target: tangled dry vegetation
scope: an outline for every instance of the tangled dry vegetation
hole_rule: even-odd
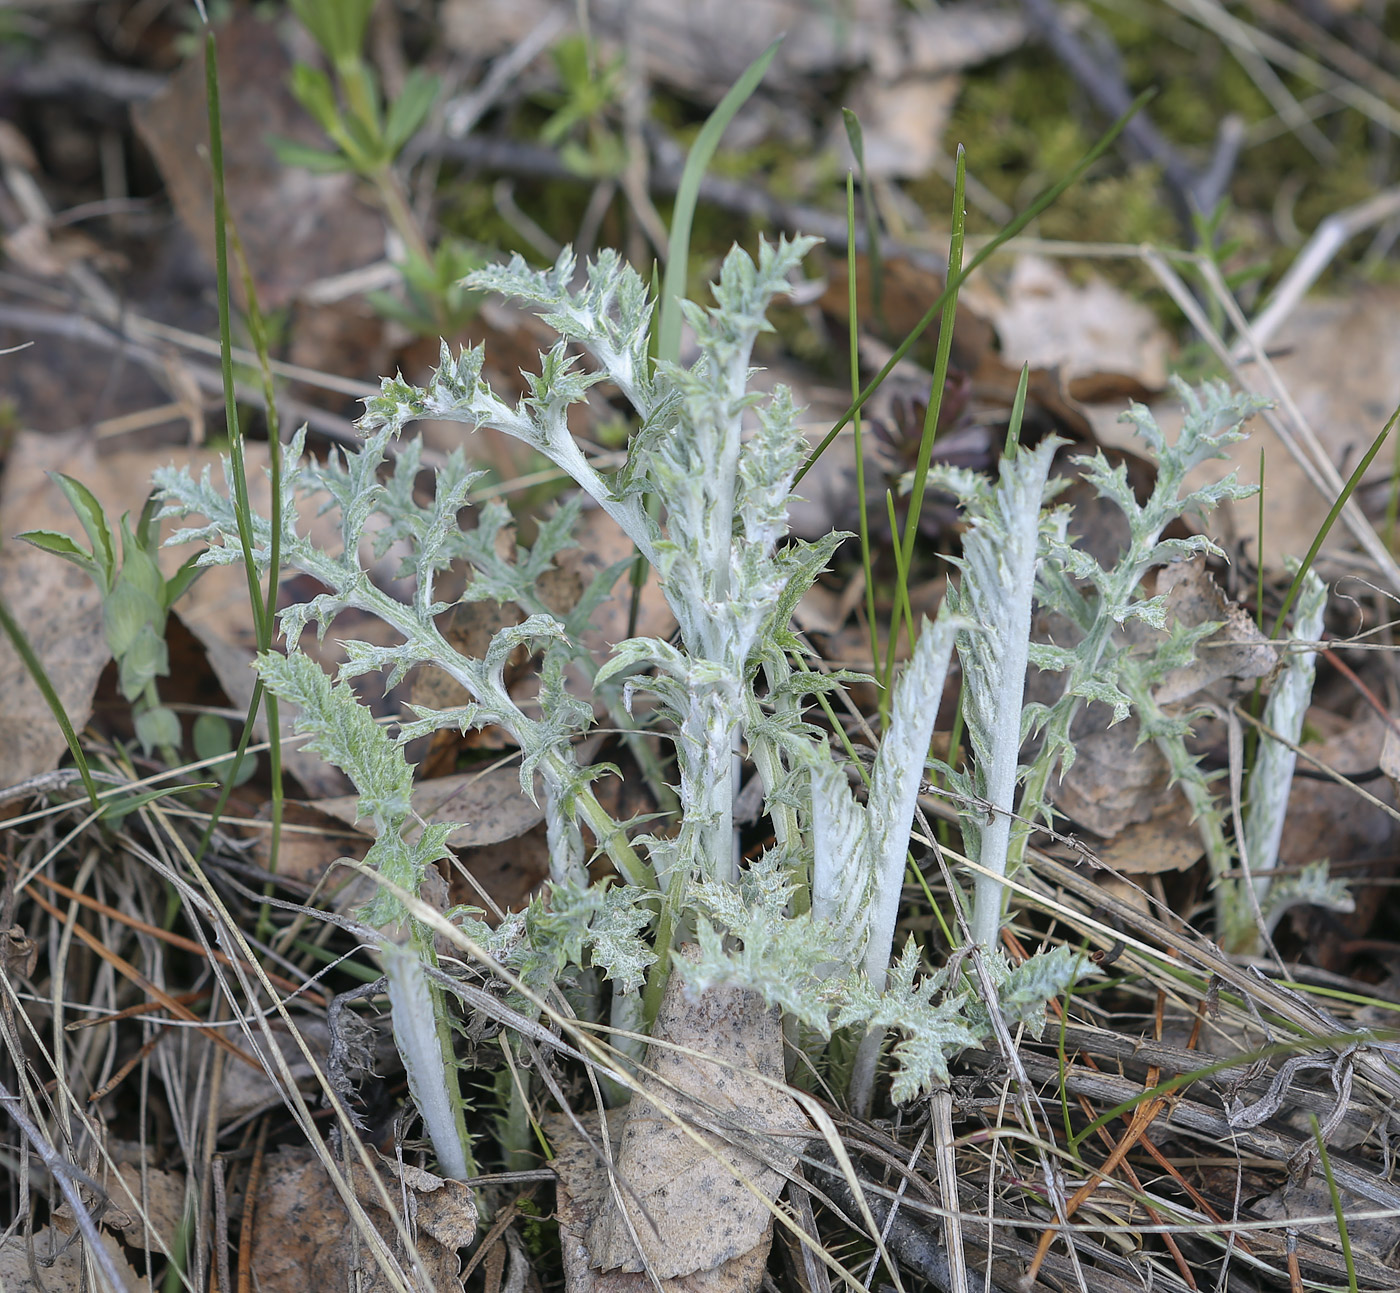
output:
[[[20,1],[0,12],[0,224],[4,477],[0,485],[0,1289],[1140,1290],[1400,1288],[1392,1129],[1400,1095],[1394,608],[1400,456],[1383,433],[1400,398],[1394,249],[1400,50],[1384,3],[903,6],[891,0],[304,0],[215,7],[229,228],[235,239],[232,367],[221,373],[202,27],[177,0]],[[672,752],[687,720],[667,682],[704,685],[675,601],[679,492],[667,518],[636,449],[700,392],[679,380],[672,403],[608,365],[556,422],[529,385],[558,332],[485,289],[519,296],[525,269],[614,247],[663,297],[705,292],[730,244],[818,234],[825,242],[767,294],[789,293],[755,344],[756,388],[801,407],[780,485],[791,533],[735,504],[758,558],[800,566],[690,908],[665,872],[700,827],[676,819],[700,779]],[[1069,723],[1075,760],[1046,773],[1053,827],[1008,821],[1023,857],[996,938],[977,940],[975,848],[993,821],[966,623],[943,691],[901,700],[891,683],[928,665],[948,585],[985,622],[970,586],[980,489],[1043,457],[1078,552],[1110,570],[1134,540],[1131,507],[1160,485],[1161,449],[1149,452],[1117,420],[1140,400],[1173,441],[1181,424],[1171,378],[1220,380],[1256,399],[1249,435],[1177,482],[1223,504],[1152,533],[1186,561],[1156,569],[1124,598],[1161,597],[1174,643],[1189,642],[1114,709],[1101,687]],[[878,982],[854,974],[879,922],[860,916],[860,943],[806,946],[802,976],[761,960],[769,937],[827,938],[843,895],[772,879],[823,857],[818,783],[837,781],[845,826],[873,858],[875,788],[898,761],[889,750],[930,727],[890,963],[880,944]],[[305,546],[252,608],[241,555],[194,578],[147,494],[168,463],[199,472],[233,449],[254,515],[273,512],[271,443],[305,448],[331,512],[288,493]],[[483,377],[564,438],[507,434],[509,416],[466,440],[473,380],[448,389],[460,349],[485,343]],[[788,32],[695,190],[682,175],[704,121],[778,32]],[[1055,707],[1053,652],[1079,646],[1066,604],[1035,603],[1025,705]],[[335,602],[335,630],[290,655],[312,673],[249,667],[275,639],[275,611]],[[967,261],[1034,209],[939,317],[950,262],[948,210],[966,147]],[[422,609],[443,658],[487,663],[451,676],[396,654],[406,636],[384,605]],[[1050,206],[1036,197],[1072,172],[1136,92],[1162,90]],[[385,666],[360,679],[361,708],[318,700],[314,681],[347,661]],[[1266,720],[1305,655],[1315,684],[1287,741]],[[423,443],[355,459],[369,432],[411,412]],[[1042,952],[1069,966],[1053,996],[1017,996]],[[405,857],[417,894],[377,885],[357,863]],[[1271,788],[1288,816],[1261,853],[1251,815]],[[1167,657],[1131,622],[1114,639],[1125,661]],[[1312,632],[1292,603],[1306,561],[1320,588]],[[807,451],[838,432],[788,504],[786,483]],[[363,554],[363,583],[314,554]],[[1214,487],[1231,470],[1263,491],[1240,499]],[[802,989],[845,983],[812,1014]],[[325,703],[309,746],[295,721]]]

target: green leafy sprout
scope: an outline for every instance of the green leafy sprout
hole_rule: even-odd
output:
[[[160,571],[157,559],[159,540],[158,505],[154,497],[147,501],[133,529],[129,514],[123,514],[115,533],[95,495],[82,483],[58,472],[50,475],[71,506],[90,545],[87,549],[67,534],[40,530],[24,532],[17,537],[86,571],[102,594],[104,632],[109,650],[118,667],[118,690],[131,705],[137,738],[147,755],[156,749],[171,766],[177,763],[182,730],[176,713],[161,702],[157,683],[170,672],[165,626],[171,607],[201,573],[196,558],[190,558],[167,580]]]
[[[282,138],[273,142],[279,158],[286,165],[302,167],[318,173],[353,172],[369,182],[404,248],[401,270],[406,301],[384,292],[371,293],[371,302],[386,315],[425,335],[454,331],[474,315],[478,298],[460,287],[461,278],[482,263],[482,257],[463,240],[446,235],[432,248],[411,208],[395,165],[405,146],[429,117],[441,90],[439,79],[420,68],[411,69],[393,100],[388,100],[362,51],[374,0],[292,0],[292,9],[323,52],[329,70],[299,62],[293,69],[290,87],[294,95],[321,128],[331,147],[321,148]]]

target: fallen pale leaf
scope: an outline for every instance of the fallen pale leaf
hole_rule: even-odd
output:
[[[1171,345],[1169,337],[1152,312],[1094,274],[1081,287],[1073,283],[1058,265],[1042,257],[1018,257],[1003,299],[992,318],[1001,341],[1003,359],[1014,367],[1027,362],[1034,368],[1057,368],[1068,392],[1077,399],[1095,399],[1095,389],[1106,382],[1115,385],[1125,377],[1149,392],[1165,386]]]
[[[543,809],[522,792],[519,768],[513,764],[469,773],[455,774],[414,784],[412,799],[414,813],[426,823],[456,822],[463,823],[447,841],[454,847],[484,846],[515,838],[543,820]],[[359,802],[357,794],[317,800],[314,807],[348,825],[356,825]],[[419,822],[412,822],[405,836],[414,841],[423,829]]]
[[[593,1264],[604,1270],[651,1271],[665,1281],[709,1270],[771,1244],[773,1219],[767,1203],[779,1194],[809,1126],[794,1099],[772,1084],[782,1080],[782,1038],[778,1017],[755,992],[726,986],[691,994],[678,967],[671,977],[654,1026],[640,1093],[633,1096],[616,1150],[616,1171],[627,1218],[616,1205],[603,1208],[588,1231],[587,1244]],[[686,1134],[676,1120],[695,1128],[695,1137]],[[747,1147],[762,1145],[762,1158]],[[722,1130],[698,1130],[697,1124]]]
[[[1074,730],[1075,760],[1057,781],[1053,797],[1056,809],[1068,816],[1078,827],[1110,840],[1133,824],[1147,821],[1170,787],[1170,772],[1164,757],[1153,742],[1139,742],[1139,730],[1135,717],[1108,727],[1109,710],[1103,705],[1083,710]]]
[[[92,1287],[88,1279],[84,1250],[85,1241],[71,1233],[71,1220],[55,1219],[53,1224],[36,1229],[28,1241],[21,1230],[14,1230],[0,1247],[0,1288],[7,1293],[79,1293]],[[103,1230],[101,1234],[102,1246],[124,1280],[121,1293],[149,1293],[150,1283],[132,1267],[115,1237]]]
[[[870,77],[857,96],[855,109],[862,125],[866,172],[873,179],[915,179],[930,173],[942,152],[942,141],[961,87],[961,78],[952,74],[908,77],[893,81]],[[838,127],[840,139],[834,142],[833,152],[844,158],[849,153],[844,127]]]
[[[598,1271],[591,1262],[585,1237],[600,1214],[614,1205],[608,1175],[599,1156],[600,1120],[596,1110],[583,1113],[578,1120],[593,1143],[584,1139],[567,1116],[554,1113],[543,1124],[556,1154],[551,1164],[558,1176],[556,1203],[567,1293],[651,1293],[656,1287],[646,1272]],[[747,1293],[760,1285],[767,1260],[769,1243],[765,1239],[750,1250],[713,1268],[674,1279],[662,1279],[663,1293]],[[616,1145],[623,1132],[628,1111],[616,1108],[607,1114],[610,1142]]]
[[[1267,347],[1274,369],[1342,479],[1346,479],[1400,402],[1400,289],[1387,285],[1358,288],[1341,298],[1318,297],[1302,301]],[[1284,443],[1261,418],[1248,424],[1249,439],[1225,447],[1223,458],[1207,460],[1187,477],[1186,488],[1195,489],[1235,472],[1242,484],[1259,484],[1260,456],[1264,457],[1263,540],[1259,543],[1259,498],[1223,503],[1214,515],[1211,529],[1228,539],[1239,539],[1270,573],[1283,573],[1286,557],[1303,558],[1324,523],[1334,500],[1317,489]],[[1394,458],[1389,445],[1382,449],[1365,476],[1360,498],[1373,518],[1385,510]],[[1118,420],[1124,406],[1121,402],[1086,407],[1086,412],[1104,443],[1134,447],[1132,428]],[[1151,408],[1169,441],[1175,441],[1183,418],[1180,404],[1172,397]],[[1349,529],[1338,523],[1323,544],[1322,552],[1345,550],[1353,543]],[[1254,389],[1272,395],[1268,381],[1251,367],[1243,370]]]
[[[1171,672],[1153,689],[1157,702],[1163,706],[1186,701],[1198,693],[1227,680],[1242,682],[1267,677],[1279,662],[1277,652],[1243,607],[1224,596],[1205,566],[1204,558],[1169,565],[1158,574],[1156,592],[1167,597],[1168,620],[1190,628],[1217,621],[1222,626],[1197,646],[1194,661]]]
[[[101,1220],[103,1225],[123,1233],[129,1242],[139,1247],[154,1241],[143,1236],[148,1221],[152,1232],[167,1244],[172,1244],[185,1215],[186,1181],[183,1173],[149,1166],[142,1168],[143,1153],[149,1158],[149,1151],[136,1142],[109,1139],[105,1148],[116,1164],[119,1181],[106,1181],[109,1199]]]
[[[1379,767],[1393,782],[1400,780],[1400,736],[1392,725],[1387,725],[1379,758]]]
[[[1186,871],[1202,857],[1204,848],[1199,832],[1189,821],[1189,811],[1180,795],[1174,795],[1147,820],[1127,826],[1098,851],[1098,858],[1111,870],[1127,875],[1142,875]]]

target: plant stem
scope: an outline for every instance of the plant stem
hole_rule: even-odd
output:
[[[439,987],[428,980],[424,967],[437,964],[430,931],[415,920],[408,945],[387,944],[384,949],[384,967],[388,982],[395,1039],[406,1068],[411,1091],[436,1154],[442,1174],[450,1179],[465,1180],[476,1174],[458,1081],[447,1004]]]

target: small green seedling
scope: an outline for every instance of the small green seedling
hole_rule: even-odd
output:
[[[156,680],[169,675],[166,623],[171,607],[201,573],[195,559],[189,559],[167,581],[158,566],[159,532],[156,497],[148,499],[133,530],[128,514],[123,514],[118,528],[120,546],[98,500],[85,485],[66,475],[51,472],[51,478],[70,503],[92,547],[85,549],[68,535],[36,529],[17,537],[78,566],[92,577],[102,594],[104,627],[108,646],[118,666],[118,688],[131,705],[137,737],[145,754],[157,749],[170,765],[177,763],[182,730],[177,715],[160,701]]]
[[[572,172],[584,178],[596,179],[620,176],[626,162],[626,150],[617,131],[609,124],[609,115],[615,111],[621,99],[623,59],[619,56],[602,65],[596,65],[587,40],[579,34],[561,39],[550,53],[562,89],[550,97],[554,111],[541,130],[541,142],[559,149],[561,159]]]
[[[196,756],[201,760],[217,760],[208,767],[209,775],[216,777],[221,784],[226,783],[235,788],[246,783],[256,774],[257,759],[245,753],[239,762],[230,782],[227,776],[237,743],[229,722],[219,714],[203,713],[196,718],[192,728],[192,742]]]
[[[405,146],[426,120],[440,93],[439,80],[418,67],[409,72],[397,96],[388,102],[363,51],[373,0],[292,0],[292,9],[325,54],[329,72],[302,62],[293,67],[291,92],[323,129],[332,148],[318,148],[282,138],[273,142],[281,162],[320,173],[353,172],[369,182],[405,248],[400,268],[408,302],[401,302],[385,293],[371,293],[371,302],[386,315],[427,336],[456,331],[475,314],[478,296],[461,288],[460,280],[483,261],[463,240],[445,236],[432,248],[411,208],[394,166]]]
[[[439,93],[438,79],[417,68],[408,73],[399,96],[387,105],[373,71],[362,52],[373,0],[292,0],[293,10],[327,56],[333,75],[301,62],[294,67],[291,87],[295,96],[320,125],[336,148],[329,151],[282,140],[276,145],[283,161],[323,172],[351,170],[373,181],[384,176],[406,143],[427,117]]]

